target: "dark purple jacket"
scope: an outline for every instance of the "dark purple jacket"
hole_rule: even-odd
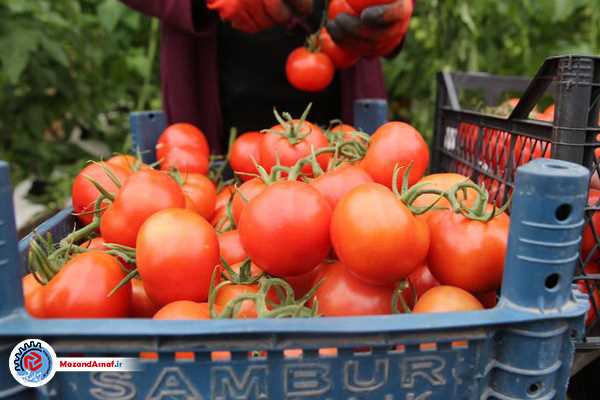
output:
[[[217,51],[217,26],[219,22],[217,14],[206,9],[194,19],[192,13],[192,4],[194,0],[120,0],[125,4],[145,14],[159,18],[161,22],[161,48],[160,67],[163,104],[169,123],[180,122],[188,122],[199,126],[205,133],[211,145],[212,152],[218,154],[224,152],[218,139],[222,132],[222,116],[220,106]],[[352,122],[352,105],[356,98],[386,98],[380,59],[361,59],[354,67],[340,72],[342,120]]]

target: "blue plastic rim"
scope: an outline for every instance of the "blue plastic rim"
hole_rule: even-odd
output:
[[[537,399],[564,398],[574,349],[573,340],[582,334],[587,299],[570,286],[581,233],[588,178],[587,170],[568,162],[537,160],[518,170],[501,302],[495,309],[468,313],[433,314],[292,320],[158,321],[140,319],[102,320],[32,320],[22,309],[22,295],[16,287],[21,275],[14,236],[9,251],[1,247],[0,260],[11,260],[0,268],[3,301],[0,316],[0,353],[7,356],[14,344],[26,337],[39,337],[51,343],[60,356],[68,354],[137,356],[140,351],[160,353],[158,360],[143,362],[143,371],[134,373],[97,372],[85,373],[59,373],[43,391],[23,390],[9,375],[4,364],[0,369],[0,397],[13,399],[48,398],[50,392],[60,399],[103,398],[264,399],[447,399],[462,398]],[[136,146],[142,151],[153,149],[155,143],[135,128],[145,126],[154,138],[164,129],[164,121],[138,112],[132,118]],[[74,220],[67,210],[38,228],[39,235],[51,230],[58,240],[72,229]],[[5,194],[0,212],[0,222],[15,225]],[[195,361],[178,360],[173,352],[194,352]],[[20,259],[25,263],[29,237],[19,244]],[[212,361],[216,351],[229,351],[228,360]],[[337,348],[336,354],[319,353],[319,348]],[[302,349],[301,354],[289,355],[285,349]],[[547,283],[554,274],[560,275],[551,288]],[[6,172],[6,166],[0,165],[0,175]],[[10,238],[3,229],[1,239]],[[4,184],[3,193],[11,193]]]

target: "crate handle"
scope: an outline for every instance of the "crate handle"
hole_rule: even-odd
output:
[[[0,319],[13,313],[23,306],[23,296],[19,260],[13,200],[13,193],[10,181],[10,173],[8,164],[4,161],[0,161]]]
[[[512,208],[510,229],[501,296],[501,305],[518,308],[532,308],[544,313],[559,309],[572,299],[572,281],[579,252],[589,180],[589,171],[580,165],[564,161],[547,159],[536,159],[518,169]]]
[[[165,113],[161,111],[142,111],[140,112],[134,112],[130,114],[130,124],[132,139],[132,150],[134,154],[139,151],[144,163],[149,164],[156,162],[155,145],[158,141],[160,134],[164,131],[167,126],[167,122]]]

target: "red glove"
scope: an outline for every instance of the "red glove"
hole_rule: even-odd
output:
[[[272,27],[278,24],[285,24],[294,16],[304,16],[312,13],[313,0],[207,0],[207,8],[217,11],[222,19],[230,22],[234,28],[249,33],[255,33]]]
[[[413,0],[396,0],[390,3],[368,7],[361,11],[359,17],[343,12],[328,21],[326,27],[334,41],[344,47],[352,49],[364,56],[385,56],[394,51],[402,41],[407,31],[413,10]]]

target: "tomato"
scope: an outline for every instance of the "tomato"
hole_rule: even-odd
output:
[[[167,209],[156,213],[147,219],[138,232],[136,246],[138,271],[143,281],[147,294],[156,305],[163,306],[176,300],[207,301],[211,276],[214,268],[219,262],[219,245],[215,230],[205,219],[192,211],[181,209]]]
[[[253,178],[239,186],[235,192],[232,202],[232,212],[233,218],[236,224],[238,224],[243,210],[250,201],[261,193],[265,190],[266,186],[263,181],[259,178]]]
[[[409,176],[409,185],[413,185],[422,178],[429,164],[429,148],[419,132],[408,124],[400,122],[389,122],[378,128],[371,138],[369,147],[361,165],[371,176],[377,182],[392,188],[393,172],[395,166],[406,168],[412,165]],[[398,184],[401,188],[404,170],[401,170],[398,179]]]
[[[92,250],[99,250],[103,251],[110,250],[105,245],[105,240],[101,237],[97,237],[85,242],[80,246]],[[132,270],[136,267],[126,262],[122,258],[118,257],[116,258],[123,267],[128,270]]]
[[[484,128],[484,133],[482,155],[482,160],[485,162],[496,171],[498,175],[503,175],[509,159],[511,136],[507,132],[494,129]],[[472,154],[474,155],[475,151],[473,150]],[[477,126],[474,127],[478,130]]]
[[[206,320],[211,319],[208,303],[200,303],[192,301],[182,300],[178,300],[167,304],[161,308],[154,314],[153,319],[158,320]]]
[[[312,147],[315,151],[329,145],[327,138],[321,129],[317,126],[309,122],[305,121],[300,125],[300,120],[294,120],[293,123],[286,126],[278,125],[274,126],[264,137],[261,143],[260,150],[260,154],[262,166],[269,172],[277,163],[278,158],[280,164],[287,167],[292,167],[299,159],[307,157],[311,154]],[[317,161],[322,169],[326,169],[331,158],[331,154],[323,154],[317,157]],[[310,175],[312,171],[311,165],[306,164],[302,169],[303,173]],[[290,139],[283,134],[287,131],[292,131]]]
[[[193,125],[186,123],[177,123],[167,127],[160,136],[157,142],[156,149],[156,156],[157,160],[163,159],[171,148],[180,147],[185,147],[194,149],[194,152],[202,154],[207,160],[210,155],[209,145],[203,132]]]
[[[296,276],[282,278],[293,287],[294,293],[296,299],[300,299],[310,291],[317,282],[319,276],[323,267],[325,264],[321,263],[315,268],[304,274]]]
[[[429,250],[428,265],[435,278],[443,285],[456,286],[473,293],[482,293],[497,290],[501,285],[509,228],[509,217],[504,213],[497,216],[487,223],[468,219],[462,215],[448,210],[434,213],[427,220],[430,228],[431,236],[431,245]]]
[[[160,169],[166,171],[174,168],[183,173],[188,173],[207,174],[209,170],[209,159],[201,152],[191,147],[183,146],[181,147],[173,147],[168,149],[160,160]]]
[[[345,69],[350,67],[358,61],[360,57],[347,49],[338,46],[333,40],[324,26],[319,33],[320,50],[330,58],[336,68],[341,69]]]
[[[219,289],[216,296],[215,303],[223,309],[233,300],[240,295],[257,293],[259,290],[259,284],[231,284],[223,286]],[[258,317],[258,315],[255,302],[251,300],[244,300],[234,316],[234,318],[241,319],[253,319]]]
[[[542,113],[538,115],[538,119],[546,121],[552,122],[554,121],[555,107],[555,106],[556,105],[552,104],[546,108],[543,113]]]
[[[597,318],[597,311],[600,306],[600,288],[596,281],[587,280],[587,284],[585,280],[578,280],[577,284],[580,290],[584,293],[588,294],[590,305],[587,314],[585,323],[586,327],[592,326]],[[589,262],[585,267],[585,274],[600,274],[600,266],[594,262]],[[593,296],[589,296],[589,289],[591,289],[593,293]]]
[[[239,234],[238,230],[232,230],[219,234],[218,238],[220,251],[220,255],[225,261],[229,266],[244,261],[248,257],[242,245]]]
[[[206,176],[199,174],[186,174],[183,176],[184,182],[182,189],[184,194],[188,197],[190,202],[186,208],[194,211],[209,221],[214,214],[216,201],[216,188],[213,182]]]
[[[385,186],[375,183],[366,183],[347,193],[339,202],[334,211],[331,224],[331,238],[335,252],[345,266],[358,277],[369,283],[389,286],[406,277],[418,267],[424,264],[429,245],[429,234],[426,223],[416,218],[404,204]]]
[[[583,257],[587,258],[589,254],[596,245],[594,230],[600,238],[600,212],[592,212],[589,220],[584,229],[582,239],[581,252]],[[594,207],[600,200],[600,190],[589,188],[588,201],[587,200],[588,207]],[[598,248],[594,252],[594,258],[598,253]],[[592,225],[594,229],[592,232]]]
[[[215,212],[219,210],[220,208],[225,207],[226,207],[230,199],[234,192],[234,186],[232,185],[228,185],[226,186],[225,186],[217,193],[215,205]]]
[[[448,286],[437,286],[427,291],[418,301],[413,309],[413,313],[427,313],[450,312],[473,311],[482,310],[483,306],[475,297],[465,290],[456,287]]]
[[[328,55],[323,52],[317,51],[311,51],[304,47],[299,47],[292,51],[289,55],[286,62],[286,75],[289,83],[298,90],[310,92],[320,92],[329,86],[333,80],[335,72],[335,67]]]
[[[316,267],[328,254],[330,249],[329,226],[331,219],[331,209],[325,198],[315,189],[308,184],[296,181],[282,181],[270,185],[260,194],[249,202],[244,209],[240,218],[239,229],[241,241],[252,261],[269,274],[280,277],[301,275]]]
[[[352,316],[383,315],[392,313],[392,303],[393,289],[389,287],[371,285],[356,277],[340,262],[323,266],[323,270],[318,279],[322,279],[322,283],[317,290],[314,297],[318,304],[319,313],[323,316],[335,317],[340,316]],[[403,293],[407,301],[410,297],[410,289]]]
[[[72,203],[74,212],[82,223],[87,225],[93,221],[93,214],[91,213],[94,209],[96,201],[101,194],[92,183],[87,178],[93,179],[97,182],[110,193],[116,194],[119,189],[104,171],[103,167],[109,169],[119,180],[121,184],[124,184],[130,173],[119,166],[111,165],[104,163],[93,163],[88,165],[75,177],[71,191],[72,195]]]
[[[346,0],[331,0],[329,3],[327,15],[328,19],[332,20],[336,18],[340,13],[345,13],[352,16],[358,16],[358,14],[349,4]]]
[[[134,173],[136,165],[141,169],[151,169],[151,167],[143,163],[135,157],[131,155],[120,154],[112,157],[105,162],[110,165],[115,165],[122,168],[130,173]]]
[[[131,311],[130,315],[133,317],[142,318],[151,318],[155,315],[159,308],[148,296],[145,290],[142,280],[137,278],[131,279],[132,288]]]
[[[484,307],[484,308],[489,309],[494,308],[497,304],[497,292],[495,291],[490,291],[492,292],[488,292],[480,294],[475,294],[475,296],[481,303]]]
[[[514,159],[517,166],[523,165],[534,159],[541,158],[551,158],[551,144],[547,142],[543,142],[539,140],[526,137],[518,137],[515,142],[514,155]]]
[[[434,287],[439,286],[439,283],[431,273],[427,265],[422,265],[413,271],[408,277],[409,281],[414,288],[418,299],[426,292],[430,289]]]
[[[258,171],[254,163],[260,164],[260,144],[265,134],[258,132],[248,132],[239,136],[234,142],[230,150],[229,160],[232,170],[239,176],[241,180],[246,181],[252,179],[252,176],[246,174],[258,174]]]
[[[369,174],[360,167],[349,164],[344,164],[339,167],[329,171],[322,175],[310,181],[310,184],[318,190],[327,200],[333,210],[341,198],[347,193],[356,187],[369,182],[373,181]]]
[[[49,318],[123,318],[129,316],[131,300],[131,283],[126,284],[109,297],[111,290],[119,284],[125,276],[116,258],[100,251],[92,251],[76,255],[68,261],[43,289],[44,301],[44,317]]]
[[[101,220],[100,231],[106,242],[113,243],[134,247],[138,231],[146,219],[156,212],[168,208],[185,208],[185,197],[177,183],[166,174],[158,171],[148,170],[138,172],[131,175],[123,186],[112,204],[105,212]]]
[[[221,231],[224,227],[228,225],[227,211],[225,207],[222,207],[216,210],[214,215],[210,222],[211,222],[211,224],[217,231]]]
[[[22,278],[22,282],[24,299],[24,306],[29,315],[35,318],[44,318],[44,306],[43,291],[43,287],[30,272]]]
[[[426,183],[428,184],[423,186],[423,189],[436,189],[444,191],[447,191],[456,184],[469,182],[472,183],[469,178],[463,175],[454,173],[439,173],[437,174],[427,175],[418,181],[416,185]],[[437,200],[436,207],[445,208],[451,208],[451,207],[447,199],[441,198],[435,194],[424,194],[420,196],[413,202],[413,206],[420,207],[426,207],[432,204]],[[467,207],[473,204],[477,198],[477,192],[473,189],[469,189],[468,188],[466,198],[462,190],[457,193],[457,198],[462,201]]]

